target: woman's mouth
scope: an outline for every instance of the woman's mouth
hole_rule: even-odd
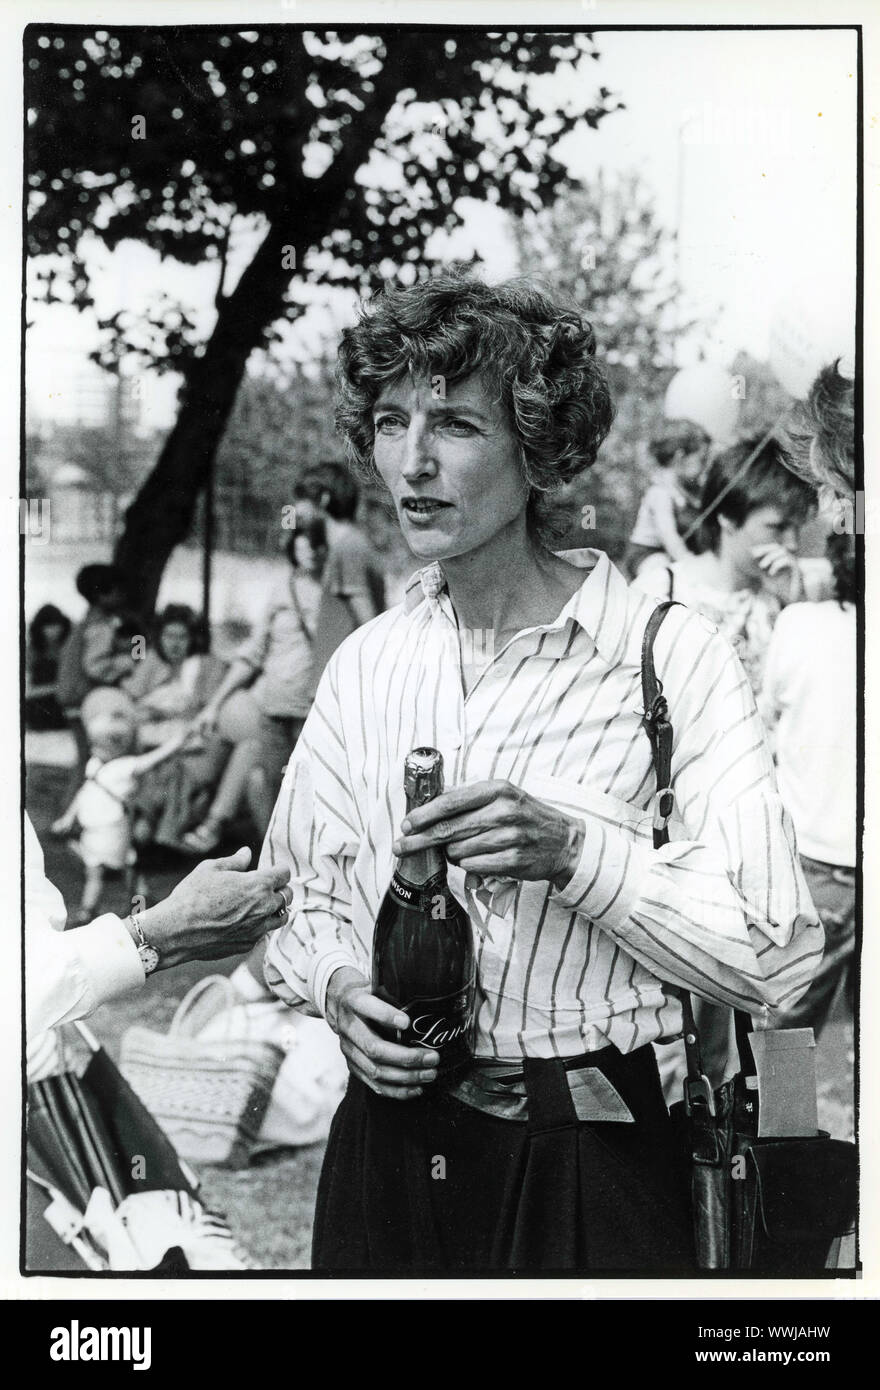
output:
[[[441,511],[451,507],[451,503],[438,499],[409,497],[402,499],[401,506],[410,521],[416,524],[427,524],[436,518]]]

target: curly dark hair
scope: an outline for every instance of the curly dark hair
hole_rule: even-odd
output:
[[[720,543],[720,516],[727,516],[736,527],[741,527],[752,512],[766,506],[776,506],[796,524],[803,524],[816,509],[817,501],[813,488],[787,467],[788,454],[782,443],[773,436],[761,445],[761,436],[741,440],[715,458],[703,483],[700,508],[706,514],[702,523],[701,543],[705,549],[718,550]]]
[[[407,288],[388,286],[363,307],[357,324],[343,333],[337,364],[337,423],[353,470],[366,480],[375,481],[373,406],[385,386],[405,376],[443,376],[447,386],[480,372],[486,387],[504,405],[520,447],[520,465],[529,490],[528,519],[537,534],[547,534],[540,511],[541,498],[591,466],[612,424],[614,410],[605,373],[595,358],[596,342],[592,327],[575,308],[557,304],[542,290],[522,279],[491,286],[463,274],[444,274]]]

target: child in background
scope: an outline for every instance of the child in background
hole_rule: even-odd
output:
[[[690,490],[698,484],[711,441],[703,428],[688,421],[668,421],[652,438],[649,448],[656,464],[651,482],[642,498],[624,562],[625,571],[631,579],[648,563],[680,559],[690,553],[680,533],[680,518],[686,508],[695,508],[697,499]]]
[[[85,880],[80,908],[70,921],[73,926],[92,921],[104,887],[106,871],[125,871],[132,876],[137,857],[129,808],[140,776],[179,750],[190,734],[188,726],[148,753],[136,754],[137,719],[135,705],[125,692],[108,687],[92,690],[83,701],[81,715],[90,751],[83,782],[65,813],[51,825],[55,835],[77,834],[76,850],[85,866]],[[132,891],[140,892],[143,885],[131,883]]]

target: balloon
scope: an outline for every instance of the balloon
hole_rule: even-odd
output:
[[[734,379],[725,369],[713,363],[701,362],[677,372],[668,385],[664,401],[664,417],[691,421],[705,430],[714,444],[727,445],[734,441],[739,409],[739,400]]]

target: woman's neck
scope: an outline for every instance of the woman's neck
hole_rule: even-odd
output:
[[[535,543],[526,531],[525,516],[521,515],[477,551],[443,561],[442,566],[460,627],[468,630],[493,633],[496,646],[521,629],[552,621],[583,582],[584,573]]]

